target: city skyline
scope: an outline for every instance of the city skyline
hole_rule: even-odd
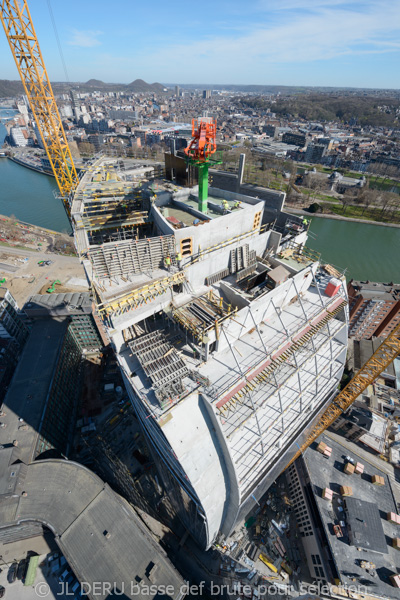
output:
[[[387,1],[361,0],[346,2],[339,0],[322,0],[312,1],[286,0],[281,2],[258,0],[245,5],[236,1],[215,3],[205,0],[201,10],[179,0],[167,6],[158,0],[153,4],[151,14],[145,5],[136,6],[123,0],[113,5],[113,12],[103,0],[95,3],[89,0],[84,4],[71,0],[68,12],[60,5],[53,2],[52,9],[68,74],[64,70],[47,4],[31,0],[29,5],[50,77],[54,81],[85,81],[93,77],[106,82],[127,83],[139,78],[149,82],[191,84],[205,80],[213,84],[335,86],[341,87],[400,88],[400,77],[398,73],[399,52],[400,6]],[[0,77],[4,79],[17,79],[17,72],[9,51],[5,35],[0,37],[0,49],[5,57]]]

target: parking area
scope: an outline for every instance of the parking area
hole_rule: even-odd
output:
[[[79,600],[83,597],[80,594],[80,586],[67,564],[65,558],[58,553],[53,553],[39,556],[38,565],[34,574],[28,585],[26,580],[28,561],[20,561],[17,563],[5,564],[1,564],[0,583],[5,589],[4,600],[37,600],[42,597],[48,600]]]

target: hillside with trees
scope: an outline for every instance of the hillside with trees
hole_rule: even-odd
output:
[[[309,121],[339,121],[347,124],[351,119],[356,119],[358,125],[384,126],[393,127],[399,126],[400,120],[400,100],[386,97],[350,96],[335,96],[323,94],[309,94],[280,99],[273,102],[263,97],[249,98],[239,98],[238,106],[257,109],[269,109],[278,115],[295,119],[299,118]]]

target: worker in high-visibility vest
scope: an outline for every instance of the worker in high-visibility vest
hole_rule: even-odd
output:
[[[165,265],[168,270],[169,271],[170,271],[171,265],[171,260],[170,256],[167,256],[165,259]]]
[[[176,261],[179,268],[180,268],[182,259],[182,256],[180,252],[178,251],[176,255]]]
[[[234,208],[237,209],[241,207],[241,203],[240,201],[236,201],[234,205]]]
[[[227,200],[225,199],[223,199],[222,202],[223,209],[226,211],[229,210],[229,204]]]

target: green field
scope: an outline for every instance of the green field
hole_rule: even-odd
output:
[[[347,206],[345,212],[343,211],[343,207],[338,205],[328,204],[321,203],[324,209],[324,214],[336,214],[343,217],[360,219],[386,223],[400,223],[400,211],[395,211],[392,215],[392,211],[386,211],[382,214],[381,209],[368,208],[364,210],[364,207],[351,205]]]

